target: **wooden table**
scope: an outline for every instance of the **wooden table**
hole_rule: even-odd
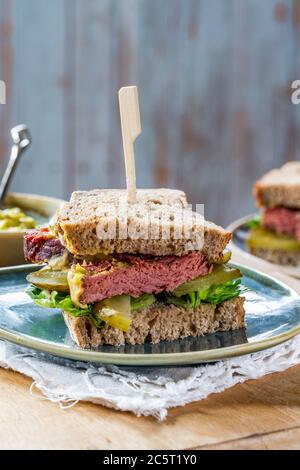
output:
[[[28,394],[31,380],[19,374],[8,370],[0,369],[0,407],[1,412],[0,437],[0,448],[9,449],[123,449],[284,449],[300,449],[300,366],[295,366],[284,372],[270,375],[258,380],[248,382],[234,387],[219,394],[212,395],[205,400],[170,410],[167,419],[161,422],[149,417],[138,418],[129,413],[115,411],[100,406],[82,402],[71,409],[61,410],[58,405]],[[300,292],[300,281],[286,277],[262,262],[251,262],[247,260],[248,264],[270,273],[288,283]],[[235,261],[242,261],[241,258],[235,257]]]

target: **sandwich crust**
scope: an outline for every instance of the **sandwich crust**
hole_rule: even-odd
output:
[[[245,327],[244,297],[238,297],[218,305],[204,304],[195,309],[187,309],[173,305],[164,304],[157,302],[149,307],[144,309],[139,310],[134,313],[131,325],[127,333],[125,333],[106,324],[101,329],[97,329],[89,317],[76,317],[63,313],[64,319],[72,338],[80,348],[90,348],[105,344],[117,346],[127,344],[143,344],[146,342],[157,343],[163,340],[167,340],[171,341],[187,337],[194,337],[218,331],[236,330]]]
[[[255,183],[253,190],[253,194],[256,200],[257,207],[275,208],[274,207],[282,206],[290,208],[296,208],[300,209],[300,162],[288,162],[280,168],[271,170]]]
[[[88,192],[78,192],[73,194],[69,203],[65,203],[58,212],[55,230],[62,243],[73,255],[82,256],[94,256],[100,253],[131,253],[161,256],[170,255],[182,256],[192,251],[201,251],[209,261],[214,262],[219,261],[226,246],[231,238],[231,233],[210,222],[205,221],[202,215],[185,208],[183,195],[180,191],[166,190],[138,190],[138,203],[130,207],[128,218],[124,219],[114,210],[119,200],[120,194],[126,202],[126,192],[121,190],[96,190]],[[151,226],[145,214],[145,207],[151,209]],[[189,229],[185,230],[186,226],[177,221],[186,219],[190,221]],[[154,237],[145,232],[145,227],[155,233]],[[125,237],[119,238],[116,233],[126,233]],[[124,232],[130,225],[131,231]],[[164,236],[167,232],[168,236]]]
[[[137,189],[137,200],[139,204],[156,205],[166,204],[172,206],[185,208],[188,204],[186,195],[183,191],[166,188],[162,188],[158,189]],[[77,191],[73,192],[70,199],[70,203],[83,204],[85,207],[89,201],[92,207],[96,204],[110,204],[114,205],[121,200],[126,200],[127,196],[127,190],[123,189],[95,189],[88,191]]]

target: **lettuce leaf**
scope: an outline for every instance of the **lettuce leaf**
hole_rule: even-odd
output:
[[[206,289],[188,293],[180,297],[176,296],[171,293],[165,293],[158,295],[158,298],[166,303],[180,306],[184,308],[196,308],[202,303],[208,303],[217,305],[225,301],[239,296],[244,289],[241,285],[241,279],[235,279],[219,285],[213,285]],[[92,303],[85,308],[81,308],[74,305],[68,293],[54,291],[50,292],[31,285],[27,290],[28,294],[37,305],[46,308],[55,308],[64,310],[67,313],[76,317],[89,316],[97,328],[101,327],[103,321],[94,309]],[[130,302],[131,308],[131,312],[147,307],[156,301],[156,297],[151,294],[144,294],[136,298],[131,298]]]
[[[156,298],[151,294],[142,294],[142,295],[136,298],[131,297],[131,310],[132,312],[138,310],[142,308],[147,308],[145,307],[149,306],[156,301]]]
[[[202,303],[208,303],[216,305],[239,296],[243,288],[241,285],[241,279],[237,279],[218,285],[212,285],[207,289],[200,291],[192,292],[188,294],[178,297],[169,293],[165,295],[165,301],[170,304],[181,306],[185,308],[196,308]]]
[[[85,308],[76,307],[73,303],[69,294],[61,292],[53,291],[49,292],[49,291],[32,286],[27,289],[28,294],[36,304],[42,307],[47,308],[53,308],[62,309],[68,313],[74,316],[78,317],[87,315],[92,314],[92,305],[89,305]]]
[[[242,289],[241,282],[241,278],[236,280],[227,282],[223,284],[219,285],[212,286],[207,290],[197,293],[199,301],[205,302],[216,305],[228,300],[232,299],[240,295]]]
[[[61,292],[53,291],[50,292],[46,290],[38,288],[34,286],[30,286],[26,291],[36,305],[46,308],[55,308],[64,310],[67,313],[71,315],[76,317],[89,316],[93,322],[96,328],[100,328],[103,322],[93,311],[93,307],[91,304],[84,308],[76,307],[73,303],[69,294]]]
[[[259,215],[256,216],[245,224],[246,226],[247,227],[252,229],[253,228],[259,227],[261,223],[261,219]]]
[[[73,316],[78,317],[89,315],[97,328],[100,328],[103,322],[97,312],[93,311],[93,304],[88,305],[87,308],[81,308],[74,305],[69,294],[61,292],[53,291],[50,292],[46,290],[31,285],[27,290],[27,292],[36,305],[46,308],[54,308],[61,309]],[[155,297],[151,294],[144,294],[136,298],[131,298],[131,311],[135,311],[150,305],[156,301]]]

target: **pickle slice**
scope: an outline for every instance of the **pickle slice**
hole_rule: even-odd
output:
[[[28,282],[42,289],[45,289],[51,291],[55,290],[59,292],[69,292],[69,286],[67,276],[68,270],[59,270],[55,271],[46,267],[34,272],[30,273],[26,278]]]
[[[132,320],[131,311],[131,301],[130,296],[124,295],[120,295],[109,298],[103,300],[95,304],[93,310],[99,319],[105,322],[112,327],[118,329],[122,331],[127,332],[130,326]]]
[[[174,296],[180,297],[189,293],[199,291],[205,290],[214,285],[219,285],[238,278],[242,277],[242,274],[240,270],[236,268],[231,268],[225,265],[215,265],[213,272],[209,274],[204,276],[200,276],[177,287],[172,293]]]
[[[226,249],[222,254],[222,258],[217,262],[215,263],[218,264],[225,264],[229,262],[231,258],[232,254],[232,252],[230,250]]]
[[[248,237],[246,241],[249,248],[259,248],[273,250],[296,251],[300,251],[300,242],[293,237],[286,235],[278,234],[264,228],[260,226],[251,229]]]

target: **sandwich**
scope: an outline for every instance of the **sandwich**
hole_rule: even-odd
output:
[[[247,241],[248,246],[251,253],[268,261],[282,265],[291,265],[296,266],[300,264],[300,162],[288,162],[280,168],[272,170],[255,183],[253,191],[257,206],[261,209],[261,215],[256,219],[250,222],[250,231]]]
[[[54,227],[29,231],[25,234],[24,249],[26,260],[44,265],[40,269],[30,273],[27,278],[29,283],[28,293],[35,303],[41,307],[61,309],[72,339],[82,348],[94,348],[100,345],[115,345],[155,343],[165,340],[172,341],[187,337],[195,337],[210,333],[240,329],[245,326],[244,299],[241,295],[241,272],[228,264],[230,253],[225,249],[231,238],[230,232],[205,220],[203,216],[189,209],[184,192],[168,189],[145,190],[141,189],[136,192],[136,203],[132,204],[126,219],[119,206],[126,205],[127,190],[104,190],[82,191],[73,193],[70,200],[58,210]],[[151,224],[147,223],[146,212],[151,212]],[[155,236],[149,237],[149,226],[153,232]],[[185,222],[192,215],[191,224]],[[181,226],[178,219],[185,221]]]

